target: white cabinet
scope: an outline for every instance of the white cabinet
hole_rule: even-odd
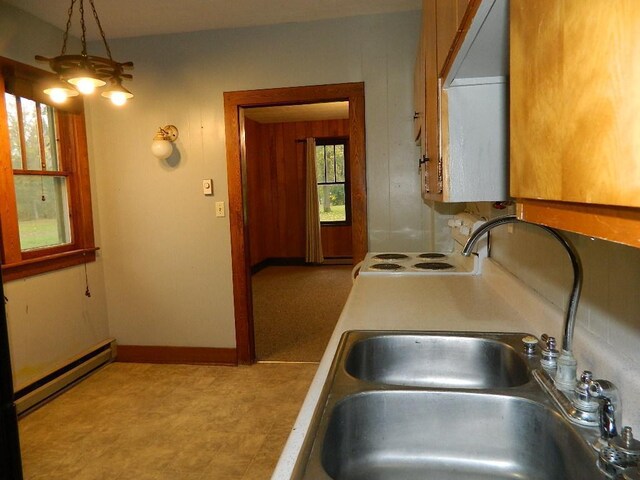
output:
[[[422,168],[423,176],[423,198],[446,202],[499,201],[508,199],[508,0],[458,1],[456,15],[451,14],[451,8],[439,8],[442,1],[425,0],[423,14],[423,43],[426,73],[425,116],[426,125],[421,130],[427,134],[427,168]],[[453,21],[460,22],[457,30],[450,28]],[[464,14],[460,9],[466,6]]]
[[[505,84],[481,84],[451,87],[443,91],[443,133],[443,200],[450,202],[485,201],[500,201],[508,198],[508,143],[507,139],[508,123],[508,94]]]

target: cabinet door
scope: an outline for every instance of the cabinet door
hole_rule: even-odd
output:
[[[547,1],[511,0],[510,55],[511,113],[511,196],[525,199],[538,199],[587,204],[640,207],[640,23],[640,6],[637,0],[563,0]]]
[[[442,199],[441,189],[438,188],[438,165],[441,160],[440,151],[440,133],[439,98],[440,92],[438,74],[437,39],[436,10],[436,0],[423,0],[423,28],[425,55],[425,98],[426,108],[425,112],[426,132],[426,155],[429,160],[425,166],[425,175],[428,179],[429,191],[425,199],[438,200]]]
[[[414,139],[417,144],[424,144],[424,138],[425,98],[425,69],[424,46],[423,35],[421,35],[418,44],[418,49],[414,72],[414,115],[413,120],[414,130]]]

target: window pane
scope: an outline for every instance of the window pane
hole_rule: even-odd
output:
[[[345,196],[345,185],[323,185],[318,187],[319,210],[320,220],[322,222],[339,222],[346,221]]]
[[[335,182],[335,145],[327,145],[326,148],[327,176],[327,182]]]
[[[54,111],[51,106],[40,104],[42,122],[45,152],[46,168],[49,171],[54,171],[59,170],[58,162],[56,137],[55,128]]]
[[[344,145],[336,145],[335,149],[336,161],[336,181],[341,182],[345,182],[345,166]]]
[[[70,243],[70,229],[66,177],[51,177],[32,175],[14,175],[18,216],[21,251],[60,245]]]
[[[41,170],[41,162],[38,126],[36,103],[34,101],[21,97],[20,101],[22,108],[24,131],[24,137],[26,153],[26,168],[32,170]]]
[[[7,113],[8,127],[10,140],[11,152],[12,168],[17,169],[22,169],[22,158],[21,151],[19,127],[16,100],[15,96],[5,93],[5,100]]]
[[[317,182],[326,182],[325,173],[325,146],[316,146],[316,172]]]

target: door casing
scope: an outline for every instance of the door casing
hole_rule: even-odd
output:
[[[365,146],[365,109],[364,82],[352,83],[225,92],[224,97],[225,130],[229,202],[228,208],[230,224],[237,357],[239,364],[250,364],[255,362],[255,346],[253,325],[248,223],[246,205],[246,178],[244,126],[242,108],[344,101],[349,102],[349,152],[351,175],[352,245],[354,265],[364,258],[368,248],[367,233]]]

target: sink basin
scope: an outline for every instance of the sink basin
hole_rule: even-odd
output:
[[[540,352],[525,356],[522,341],[526,333],[482,332],[350,331],[343,335],[291,478],[298,480],[473,480],[505,479],[532,480],[602,480],[606,476],[597,468],[597,455],[591,445],[599,433],[597,428],[576,426],[570,423],[535,379],[534,372],[540,369]]]
[[[347,396],[332,409],[322,444],[321,463],[325,473],[309,478],[325,478],[326,473],[334,480],[419,480],[542,479],[584,480],[602,478],[595,464],[595,457],[590,448],[559,414],[542,404],[524,398],[466,392],[410,391],[372,391]]]
[[[514,348],[507,343],[496,339],[462,336],[451,336],[427,334],[382,334],[359,340],[351,346],[345,361],[345,370],[352,376],[365,381],[389,385],[440,388],[473,389],[483,389],[513,387],[525,384],[530,380],[530,374],[527,364]]]

